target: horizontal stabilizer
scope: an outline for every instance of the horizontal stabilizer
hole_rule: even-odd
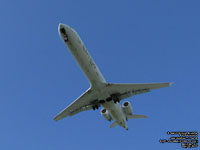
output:
[[[110,126],[110,128],[112,128],[116,126],[117,124],[116,120],[115,122],[113,122]]]
[[[143,118],[147,118],[147,116],[143,115],[137,115],[133,114],[135,115],[127,115],[127,118],[130,119],[134,119]]]

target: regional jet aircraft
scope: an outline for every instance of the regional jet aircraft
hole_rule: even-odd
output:
[[[171,83],[156,83],[134,84],[123,84],[107,83],[94,61],[90,55],[82,41],[76,31],[69,26],[63,24],[59,24],[58,31],[60,36],[64,43],[68,48],[91,84],[90,88],[88,89],[79,97],[67,107],[57,115],[57,116],[53,119],[57,121],[65,117],[74,115],[87,110],[94,109],[92,110],[98,109],[102,104],[103,108],[101,111],[101,114],[106,120],[111,121],[113,120],[113,123],[109,126],[112,128],[117,125],[121,126],[127,130],[128,130],[126,121],[129,119],[142,118],[146,118],[146,115],[138,115],[133,113],[132,107],[130,102],[126,101],[120,106],[119,102],[123,99],[130,97],[134,95],[145,93],[155,89],[171,86]]]

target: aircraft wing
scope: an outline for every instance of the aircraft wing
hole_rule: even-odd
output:
[[[54,119],[56,121],[63,119],[65,117],[74,115],[80,112],[92,109],[92,108],[96,102],[99,102],[93,98],[95,98],[94,91],[93,93],[91,89],[89,89],[84,93],[71,104],[58,114]]]
[[[137,84],[112,84],[108,83],[107,85],[107,89],[109,92],[110,93],[117,96],[119,99],[120,100],[130,97],[130,96],[144,93],[149,92],[152,90],[160,88],[167,87],[171,86],[172,83],[153,83]]]

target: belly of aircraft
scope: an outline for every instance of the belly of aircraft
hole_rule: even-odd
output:
[[[116,103],[116,104],[112,101],[108,102],[107,101],[104,105],[104,106],[108,111],[111,115],[114,121],[115,120],[119,125],[121,121],[122,123],[124,119],[124,115],[119,103]]]

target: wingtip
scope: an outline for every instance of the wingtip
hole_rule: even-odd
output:
[[[52,119],[57,122],[61,119],[59,115],[55,117]]]
[[[58,120],[56,118],[52,119],[56,122],[58,122]]]
[[[174,82],[170,82],[169,85],[169,86],[173,86],[171,85],[174,84]]]

